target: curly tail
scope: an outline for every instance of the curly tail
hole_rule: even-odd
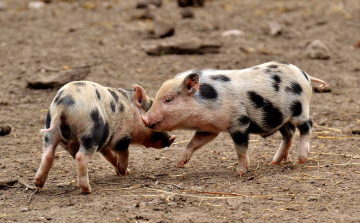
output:
[[[40,129],[40,133],[42,133],[49,132],[53,130],[56,122],[58,121],[60,117],[59,113],[56,113],[52,119],[51,121],[50,128],[48,129]]]
[[[324,88],[326,84],[326,82],[320,79],[313,77],[309,75],[308,75],[311,81],[314,82],[320,83],[322,84],[318,87],[323,88]]]

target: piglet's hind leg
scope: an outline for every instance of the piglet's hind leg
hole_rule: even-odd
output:
[[[81,189],[82,193],[86,194],[91,193],[91,188],[89,183],[88,172],[88,166],[91,156],[92,158],[93,153],[89,152],[88,151],[84,152],[84,149],[80,149],[79,153],[78,151],[75,157],[77,162],[78,171],[78,175],[77,182],[79,188]]]
[[[40,167],[39,168],[36,174],[34,183],[37,187],[42,188],[44,185],[49,172],[52,166],[54,159],[55,150],[57,145],[59,141],[60,140],[56,137],[53,138],[53,134],[51,133],[46,133],[44,137],[43,150]]]
[[[247,150],[248,150],[248,141],[249,137],[248,134],[244,133],[240,132],[235,132],[230,134],[233,140],[235,145],[235,149],[238,157],[238,162],[237,173],[241,176],[245,174],[248,169],[249,171],[250,165],[250,163]]]
[[[290,150],[292,144],[295,131],[295,127],[294,125],[290,123],[286,123],[285,125],[280,128],[280,131],[283,136],[283,139],[279,148],[271,163],[272,165],[280,163],[284,160],[285,161],[287,160]]]

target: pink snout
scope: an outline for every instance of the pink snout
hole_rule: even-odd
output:
[[[146,127],[150,127],[149,119],[145,116],[141,116],[141,118],[144,123]]]

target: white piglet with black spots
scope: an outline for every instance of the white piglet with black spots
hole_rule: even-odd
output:
[[[300,138],[297,151],[300,163],[306,162],[309,149],[309,143],[311,132],[312,122],[309,116],[309,105],[312,92],[311,81],[318,82],[325,86],[325,82],[319,79],[310,76],[297,67],[285,62],[278,61],[266,63],[242,70],[218,70],[188,71],[177,75],[163,84],[159,90],[150,109],[142,118],[145,125],[153,130],[162,131],[170,131],[174,129],[192,129],[196,131],[188,144],[179,157],[177,163],[177,167],[181,167],[189,161],[194,151],[215,138],[221,132],[228,132],[233,140],[238,158],[237,174],[242,175],[249,169],[248,145],[249,133],[256,134],[266,137],[279,130],[283,136],[283,140],[276,154],[273,159],[272,164],[276,164],[287,160],[296,127],[300,130]]]
[[[115,170],[118,175],[126,175],[130,173],[128,169],[129,144],[140,144],[148,147],[161,148],[166,147],[171,145],[175,138],[166,132],[156,132],[144,126],[141,120],[141,116],[152,107],[153,100],[147,96],[143,88],[135,84],[133,90],[125,90],[118,88],[112,88],[104,87],[96,83],[87,81],[70,82],[60,89],[51,104],[49,110],[46,121],[46,129],[41,131],[45,133],[43,143],[43,153],[40,166],[35,177],[35,185],[40,188],[44,185],[50,169],[53,163],[56,146],[59,144],[64,148],[76,159],[78,168],[78,176],[77,183],[83,193],[91,193],[88,176],[88,163],[93,154],[98,151],[102,154],[104,158],[112,164]]]

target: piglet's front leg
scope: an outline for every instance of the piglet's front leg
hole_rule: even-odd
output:
[[[218,136],[219,133],[209,132],[202,132],[198,131],[196,132],[195,132],[189,143],[188,143],[186,147],[178,158],[176,167],[181,167],[189,161],[194,151],[195,151],[205,144],[209,142]]]

